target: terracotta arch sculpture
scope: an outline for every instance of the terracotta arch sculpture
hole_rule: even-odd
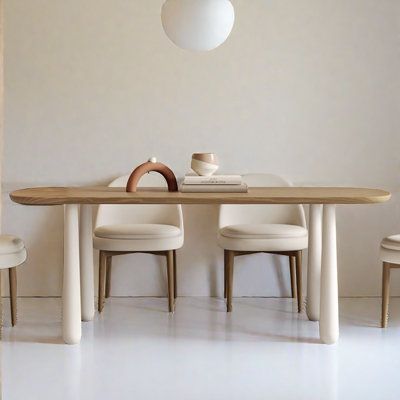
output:
[[[137,185],[141,177],[146,173],[153,171],[160,173],[165,179],[167,183],[169,192],[178,192],[178,187],[176,177],[171,169],[165,165],[159,162],[148,161],[140,165],[134,169],[129,178],[126,187],[126,192],[137,192]]]

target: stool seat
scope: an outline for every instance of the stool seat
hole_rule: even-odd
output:
[[[11,318],[12,326],[16,325],[17,319],[17,276],[16,267],[24,263],[27,257],[26,249],[23,241],[18,237],[11,235],[4,235],[0,235],[0,271],[8,268],[9,280],[10,303],[11,313]],[[0,292],[1,290],[1,273],[0,275]],[[0,336],[1,334],[1,319],[0,317]]]
[[[383,247],[387,249],[400,251],[400,234],[396,234],[387,237],[382,240],[381,245]]]
[[[385,237],[381,242],[380,251],[380,258],[383,263],[382,284],[382,301],[381,324],[382,328],[386,328],[388,323],[389,297],[390,273],[391,268],[400,268],[400,234],[396,234]]]
[[[0,235],[0,269],[6,269],[17,266],[21,264],[26,260],[27,254],[24,243],[21,239],[15,236],[11,235]]]
[[[24,242],[19,238],[15,236],[11,235],[0,235],[0,254],[3,254],[14,253],[18,252],[24,248]]]

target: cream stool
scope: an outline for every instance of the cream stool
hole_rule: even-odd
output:
[[[380,258],[383,262],[382,287],[382,302],[381,325],[382,328],[386,328],[388,321],[389,294],[390,276],[390,268],[400,268],[400,233],[395,235],[389,236],[383,239],[381,243]]]
[[[17,280],[16,267],[22,264],[26,260],[27,254],[23,241],[19,238],[11,235],[0,235],[0,298],[1,296],[1,270],[8,269],[9,275],[10,301],[12,327],[16,324],[17,320]],[[1,317],[0,330],[2,325],[2,315]]]

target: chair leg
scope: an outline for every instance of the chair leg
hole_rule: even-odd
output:
[[[0,269],[0,340],[2,339],[2,335],[3,317],[2,306],[2,302],[1,283],[1,273],[2,271]]]
[[[296,298],[297,297],[296,282],[296,277],[295,264],[296,260],[295,256],[289,256],[290,270],[290,274],[291,290],[291,294],[292,298]]]
[[[224,296],[225,300],[227,297],[227,280],[228,276],[227,272],[228,262],[228,250],[224,250]]]
[[[389,314],[388,313],[389,301],[389,297],[390,275],[390,263],[383,262],[382,286],[382,303],[381,322],[381,326],[382,328],[386,328],[388,323]]]
[[[297,251],[296,256],[296,274],[297,292],[298,312],[300,313],[302,310],[302,251]]]
[[[232,305],[233,285],[234,263],[234,251],[228,250],[227,253],[227,312],[231,312],[232,310]]]
[[[167,251],[167,270],[168,292],[168,300],[169,312],[173,312],[174,310],[174,276],[173,269],[174,271],[173,265],[174,261],[173,260],[174,256],[173,255],[173,250],[168,250],[170,251]]]
[[[107,256],[106,259],[106,273],[105,292],[105,298],[109,298],[110,297],[111,283],[112,262],[112,256]]]
[[[106,259],[107,257],[104,251],[100,251],[99,258],[99,277],[98,298],[98,309],[99,313],[101,313],[104,307],[105,297],[105,285],[106,263]]]
[[[9,284],[10,298],[10,302],[11,318],[12,326],[15,326],[17,322],[17,278],[16,267],[11,267],[13,268],[9,268]]]
[[[177,297],[177,259],[176,250],[173,250],[173,265],[174,289],[174,299],[178,298]]]

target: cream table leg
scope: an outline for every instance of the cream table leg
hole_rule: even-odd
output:
[[[95,310],[94,305],[94,275],[93,252],[92,213],[92,205],[80,205],[80,236],[79,234],[80,241],[80,269],[81,291],[81,307],[82,321],[91,321],[94,317]]]
[[[81,336],[81,312],[80,289],[80,270],[79,266],[80,262],[79,245],[79,205],[73,204],[64,206],[64,261],[63,284],[62,301],[63,339],[66,344],[75,344],[80,342]]]
[[[326,344],[333,344],[337,342],[339,335],[338,297],[337,262],[336,231],[336,205],[324,205],[323,210],[322,245],[321,280],[321,292],[320,315],[319,329],[321,341]]]
[[[307,295],[306,310],[309,320],[314,321],[318,321],[320,316],[320,295],[321,273],[321,256],[322,214],[323,206],[319,204],[310,204],[309,221],[309,234],[308,257],[307,286]]]

